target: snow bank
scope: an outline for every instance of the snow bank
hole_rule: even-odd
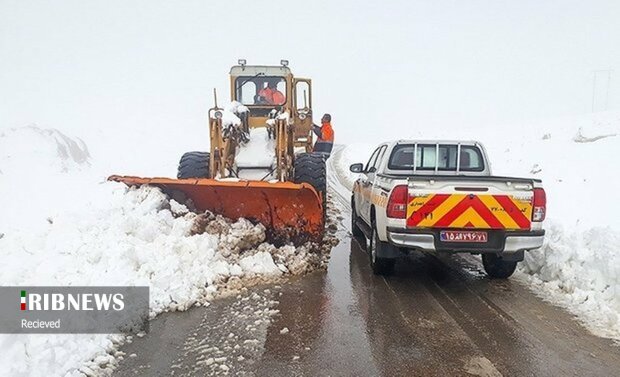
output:
[[[474,132],[467,130],[420,129],[409,135],[396,135],[403,139],[474,139],[483,142],[489,153],[494,174],[541,178],[546,189],[548,202],[546,223],[547,239],[542,249],[528,254],[516,277],[530,284],[533,289],[543,297],[566,308],[578,316],[594,333],[620,339],[620,218],[620,203],[608,194],[620,187],[620,176],[616,174],[620,139],[620,112],[609,112],[586,115],[575,118],[550,120],[527,124],[488,128]],[[339,170],[349,186],[358,176],[348,171],[348,166],[355,162],[366,162],[376,145],[356,144],[348,147],[336,157]]]
[[[546,243],[541,250],[526,254],[526,260],[520,264],[518,278],[529,282],[534,290],[547,300],[564,307],[577,316],[595,334],[620,339],[620,258],[620,216],[620,203],[608,194],[620,186],[620,176],[614,173],[617,169],[617,152],[620,148],[620,112],[610,112],[587,115],[577,118],[540,122],[519,128],[519,135],[507,140],[496,134],[501,143],[485,142],[493,159],[495,173],[526,175],[542,178],[547,192],[548,204],[548,220],[545,225],[547,232]]]
[[[345,146],[336,156],[335,167],[339,176],[343,179],[345,185],[351,191],[354,181],[361,175],[357,173],[352,173],[349,169],[350,165],[354,163],[363,163],[365,166],[376,146],[376,145],[361,143],[356,143]]]
[[[157,188],[128,189],[122,184],[107,182],[89,167],[88,150],[85,145],[56,131],[29,127],[1,132],[0,179],[0,206],[11,209],[3,215],[0,224],[0,250],[3,259],[0,265],[0,281],[5,285],[150,285],[150,308],[152,316],[166,310],[184,310],[198,302],[210,299],[228,285],[239,287],[244,279],[271,278],[286,274],[308,272],[325,262],[326,253],[320,254],[309,245],[299,248],[287,247],[277,248],[265,243],[265,228],[242,219],[233,222],[211,214],[193,214],[183,204],[170,200]],[[17,376],[78,375],[92,371],[107,374],[115,366],[116,348],[125,337],[116,335],[0,335],[0,375]]]
[[[553,303],[564,307],[578,316],[591,331],[599,336],[620,339],[620,232],[610,227],[595,227],[576,232],[567,230],[561,225],[552,220],[545,225],[548,231],[545,245],[540,251],[529,253],[524,262],[520,264],[520,273],[517,278],[530,284],[540,295]]]

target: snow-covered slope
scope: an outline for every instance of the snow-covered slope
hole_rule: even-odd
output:
[[[0,218],[0,234],[9,228],[46,226],[46,217],[51,217],[59,210],[73,207],[73,198],[82,196],[83,188],[78,175],[86,174],[90,166],[90,156],[87,146],[79,139],[72,139],[55,129],[42,129],[34,126],[20,128],[0,130],[0,201],[3,209]]]
[[[596,334],[620,339],[620,215],[620,203],[615,197],[615,193],[620,187],[620,176],[616,174],[620,141],[620,112],[610,112],[587,115],[577,118],[543,121],[530,124],[499,127],[474,132],[469,130],[450,131],[433,129],[427,130],[421,124],[411,135],[398,135],[401,139],[412,138],[473,139],[482,141],[489,152],[494,174],[542,178],[548,197],[546,228],[547,232],[546,243],[542,249],[528,254],[515,277],[530,284],[535,291],[552,302],[564,306],[579,317]],[[352,162],[366,162],[375,146],[367,144],[354,144],[345,148],[337,162],[339,172],[345,176],[345,181],[351,185],[357,176],[347,170]]]

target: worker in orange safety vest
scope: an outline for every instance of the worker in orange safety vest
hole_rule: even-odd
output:
[[[321,119],[321,126],[313,125],[313,132],[316,134],[317,138],[316,142],[315,142],[313,151],[323,153],[327,155],[328,158],[333,148],[334,137],[334,133],[333,129],[331,125],[331,115],[326,113]]]
[[[258,94],[261,98],[262,102],[266,104],[275,105],[283,105],[285,102],[285,98],[284,94],[277,89],[277,85],[275,81],[270,81],[265,88],[261,89]]]

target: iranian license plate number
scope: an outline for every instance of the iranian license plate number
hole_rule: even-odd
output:
[[[488,237],[487,232],[471,231],[440,231],[440,237],[441,241],[446,242],[485,243],[488,241]]]

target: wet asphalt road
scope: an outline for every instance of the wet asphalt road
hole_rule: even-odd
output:
[[[432,257],[416,253],[398,262],[393,277],[376,277],[370,270],[364,240],[352,239],[348,231],[347,199],[333,195],[343,208],[342,226],[339,232],[340,244],[332,250],[328,270],[288,280],[276,286],[256,287],[239,296],[216,300],[209,307],[162,315],[152,322],[150,333],[121,348],[127,355],[116,372],[116,376],[147,375],[151,376],[190,375],[310,376],[613,376],[620,375],[620,348],[611,341],[593,336],[564,311],[544,302],[516,281],[491,280],[486,277],[477,258],[472,256]]]

